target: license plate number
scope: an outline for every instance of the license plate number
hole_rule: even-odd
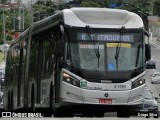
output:
[[[125,90],[126,89],[126,85],[124,85],[118,84],[120,85],[114,85],[114,89],[119,90]]]
[[[112,99],[99,99],[99,103],[108,104],[112,104]]]

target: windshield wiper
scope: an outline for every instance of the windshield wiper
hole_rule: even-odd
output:
[[[70,31],[65,28],[64,31],[65,32],[68,39],[67,40],[68,44],[67,45],[67,60],[70,60],[70,63],[67,62],[67,65],[71,67],[72,70],[73,68],[73,64],[71,51],[71,47],[70,43],[71,39]]]
[[[137,69],[139,57],[140,48],[140,44],[139,43],[138,47],[136,59],[136,63],[135,68]]]
[[[121,46],[121,43],[123,38],[125,27],[126,26],[122,26],[120,32],[120,36],[118,44],[116,47],[116,52],[115,56],[116,62],[116,67],[118,71],[118,62],[119,54]]]
[[[92,34],[91,30],[89,26],[86,26],[86,30],[88,34],[94,49],[96,56],[98,60],[98,68],[99,66],[99,60],[100,56],[99,49],[99,45],[98,47],[94,47],[97,45],[96,44],[92,36]]]

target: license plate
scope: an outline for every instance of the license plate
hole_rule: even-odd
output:
[[[106,104],[112,104],[112,99],[99,99],[99,103]]]

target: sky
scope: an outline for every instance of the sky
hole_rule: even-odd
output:
[[[22,0],[22,3],[27,3],[31,1],[36,2],[38,0]]]
[[[35,2],[38,0],[20,0],[23,2],[21,3],[29,4],[27,3],[32,1]],[[14,3],[19,0],[11,0],[11,3]]]

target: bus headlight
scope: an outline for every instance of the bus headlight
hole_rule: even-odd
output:
[[[142,85],[145,83],[145,79],[140,79],[136,80],[133,82],[132,83],[132,89]]]
[[[66,73],[63,73],[63,81],[67,82],[68,83],[77,87],[80,87],[80,81],[70,75]]]

